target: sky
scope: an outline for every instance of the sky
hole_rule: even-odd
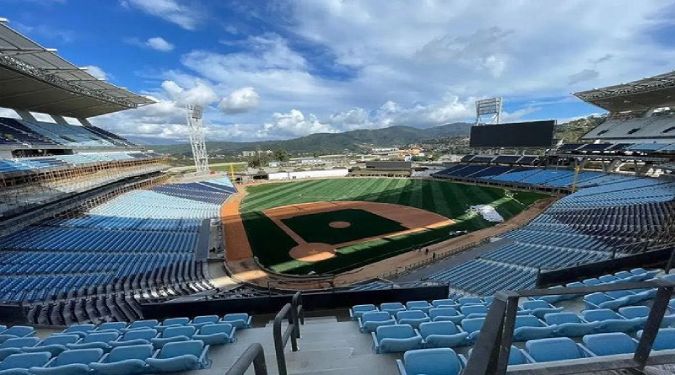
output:
[[[203,104],[207,140],[244,141],[292,138],[318,132],[333,132],[400,125],[427,127],[475,119],[474,100],[498,96],[504,97],[504,121],[551,119],[562,121],[604,112],[599,108],[579,101],[572,93],[673,71],[675,63],[675,2],[659,0],[515,0],[511,1],[477,0],[354,0],[242,1],[177,0],[0,0],[0,17],[8,18],[10,26],[47,47],[56,48],[61,56],[101,78],[158,101],[154,105],[92,118],[90,122],[122,135],[156,143],[186,141],[185,104]]]

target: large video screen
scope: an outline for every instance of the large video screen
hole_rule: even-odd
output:
[[[470,147],[550,147],[553,142],[553,137],[555,121],[553,120],[512,123],[493,125],[479,125],[471,127],[470,140]]]

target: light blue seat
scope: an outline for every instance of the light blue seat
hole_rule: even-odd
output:
[[[461,326],[463,330],[469,334],[468,340],[475,341],[484,323],[485,318],[468,318],[461,321]]]
[[[109,343],[116,340],[119,338],[120,334],[114,331],[106,331],[104,332],[93,332],[88,334],[78,342],[70,344],[66,344],[67,349],[80,349],[99,348],[105,351],[109,351],[112,347]]]
[[[583,337],[583,342],[586,348],[589,349],[592,354],[599,356],[634,353],[637,347],[637,342],[625,333],[617,332],[611,333],[604,333],[587,335]]]
[[[90,372],[89,364],[100,360],[103,354],[103,350],[99,348],[93,348],[89,349],[67,350],[52,359],[43,367],[34,367],[30,368],[30,373],[38,375],[86,375]]]
[[[528,355],[521,349],[512,344],[509,354],[508,365],[520,365],[529,363],[533,363],[532,362]],[[473,347],[468,353],[470,358],[471,353],[473,352]]]
[[[570,312],[560,312],[558,313],[553,313],[545,314],[544,318],[547,324],[553,327],[553,335],[557,336],[574,337],[580,337],[594,332],[599,323],[597,322],[588,322],[580,318],[576,313]]]
[[[183,326],[187,325],[190,321],[190,319],[186,317],[178,317],[174,318],[169,318],[164,320],[161,325],[159,325],[155,327],[158,331],[162,332],[164,330],[169,327],[179,326]]]
[[[450,307],[457,308],[460,306],[459,305],[455,300],[451,299],[438,299],[432,301],[432,305],[435,307]]]
[[[77,325],[72,325],[67,327],[67,328],[62,331],[63,334],[74,334],[79,336],[82,337],[86,336],[89,332],[94,331],[96,327],[94,324],[75,324]]]
[[[355,305],[351,307],[349,311],[351,319],[354,320],[358,320],[358,318],[362,316],[363,313],[373,311],[379,311],[377,307],[373,304],[363,304],[359,305]]]
[[[195,332],[195,327],[191,326],[171,326],[173,327],[168,327],[157,337],[150,340],[153,346],[158,349],[171,342],[186,341],[191,340]]]
[[[216,315],[205,315],[201,316],[197,316],[191,321],[191,325],[196,326],[194,327],[199,328],[202,326],[206,324],[210,324],[217,323],[220,319],[220,317]]]
[[[152,345],[132,345],[113,348],[110,353],[104,355],[99,362],[90,363],[90,366],[96,374],[107,375],[129,375],[140,374],[146,372],[147,368],[146,360],[152,357],[153,353],[153,349]]]
[[[155,329],[159,324],[158,320],[154,319],[149,319],[147,320],[138,320],[134,321],[128,326],[126,330],[145,329],[150,328]]]
[[[468,334],[457,327],[453,322],[447,321],[439,321],[435,322],[428,322],[420,324],[419,329],[420,334],[424,340],[424,347],[428,348],[447,347],[454,347],[468,344],[467,340]]]
[[[397,323],[391,316],[388,312],[380,311],[375,312],[367,312],[363,314],[361,318],[358,319],[360,331],[365,333],[369,333],[374,332],[377,327],[385,325],[392,325]]]
[[[643,328],[649,316],[650,308],[646,306],[627,306],[619,309],[619,314],[627,319],[639,319],[640,323],[638,327]],[[665,328],[675,323],[675,314],[667,314],[662,317],[661,327]]]
[[[648,278],[654,277],[657,273],[658,275],[658,271],[649,271],[643,268],[635,268],[630,270],[630,273],[637,275],[647,275],[647,279]]]
[[[127,330],[118,340],[110,343],[112,347],[134,345],[139,345],[150,344],[152,339],[156,338],[158,334],[157,330],[148,328],[144,329]]]
[[[8,339],[0,345],[0,360],[2,360],[10,355],[14,354],[18,354],[22,352],[22,347],[33,347],[41,340],[36,337],[18,337],[14,338]]]
[[[635,294],[627,290],[618,290],[616,291],[608,291],[604,292],[605,294],[614,299],[617,299],[634,295]]]
[[[467,316],[471,314],[487,314],[488,310],[487,306],[483,305],[479,305],[477,304],[475,305],[462,305],[460,308],[461,313]]]
[[[127,326],[127,322],[105,322],[100,324],[96,327],[96,331],[100,332],[101,331],[106,331],[111,330],[116,331],[120,331],[124,330]]]
[[[16,338],[33,336],[35,333],[34,328],[30,326],[15,325],[3,331],[0,335],[0,344],[7,340],[12,338]]]
[[[464,315],[459,313],[455,308],[451,307],[438,307],[436,308],[431,308],[429,311],[429,317],[434,321],[450,321],[456,324],[460,323],[465,317]]]
[[[406,310],[405,306],[399,302],[388,302],[386,303],[381,303],[380,306],[380,311],[388,312],[391,316],[395,316],[397,312]]]
[[[41,352],[39,353],[27,353],[13,354],[7,357],[2,361],[0,363],[0,375],[28,375],[30,368],[45,366],[49,361],[51,357],[50,353],[46,352]]]
[[[513,341],[522,341],[552,337],[554,329],[553,327],[548,326],[536,317],[532,315],[523,315],[521,316],[516,316],[515,319]]]
[[[234,327],[228,323],[217,323],[215,324],[208,324],[201,327],[197,333],[196,333],[191,337],[195,340],[200,340],[209,345],[218,345],[235,342],[235,337],[236,327]]]
[[[654,350],[664,350],[675,349],[675,328],[661,328],[657,333],[652,348]],[[638,331],[637,334],[638,339],[641,339],[643,331]]]
[[[596,286],[601,284],[603,283],[599,280],[600,279],[594,278],[583,279],[582,284],[583,284],[587,286]]]
[[[429,309],[434,306],[425,301],[421,300],[417,300],[419,301],[410,301],[406,302],[406,306],[407,310],[419,310],[425,312],[423,313],[428,313]]]
[[[432,349],[427,349],[411,350],[404,353],[403,360],[397,360],[397,365],[400,375],[459,375],[463,369],[463,362],[453,349],[447,348],[434,348]]]
[[[569,338],[559,337],[561,338],[549,338],[526,341],[526,350],[530,357],[536,362],[545,362],[576,359],[589,357],[589,354],[581,346]]]
[[[603,283],[610,283],[618,281],[620,281],[620,278],[617,277],[612,275],[603,275],[598,277],[598,280],[602,282]]]
[[[431,320],[423,311],[419,310],[407,310],[405,311],[400,311],[396,313],[396,319],[398,324],[408,324],[416,328],[422,323],[426,322],[430,322]]]
[[[66,345],[75,343],[81,338],[77,335],[71,334],[54,334],[40,341],[36,346],[32,347],[24,347],[22,352],[29,352],[27,353],[38,352],[47,352],[51,353],[51,356],[54,357],[58,356],[59,354],[67,349]]]
[[[599,309],[602,304],[606,302],[612,301],[615,299],[601,292],[596,292],[587,295],[583,298],[585,305],[587,309]]]
[[[245,313],[231,313],[223,316],[221,322],[230,324],[234,327],[238,329],[242,329],[251,328],[252,318],[249,314]]]
[[[199,340],[190,340],[192,341],[176,342],[167,343],[155,356],[146,360],[150,372],[166,373],[184,371],[207,368],[210,364],[207,354],[210,347]]]
[[[395,325],[383,326],[377,327],[376,332],[372,332],[373,346],[376,353],[385,353],[404,352],[408,350],[418,349],[422,348],[422,344],[423,340],[421,336],[411,325],[405,324],[397,324]]]
[[[526,311],[540,319],[544,317],[545,314],[559,312],[563,310],[563,308],[558,308],[553,306],[547,302],[542,300],[531,300],[523,303],[522,308]]]
[[[478,297],[461,297],[457,300],[460,305],[480,304],[484,303],[482,299]]]
[[[610,309],[596,309],[592,310],[585,310],[581,312],[584,319],[590,322],[598,322],[596,329],[596,333],[623,332],[627,332],[636,330],[641,325],[641,318],[631,319],[626,319]]]

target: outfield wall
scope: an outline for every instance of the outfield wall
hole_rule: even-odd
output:
[[[314,170],[308,171],[290,172],[286,172],[268,173],[268,180],[291,180],[296,179],[317,178],[340,177],[346,177],[349,173],[348,169],[331,169],[329,170]]]

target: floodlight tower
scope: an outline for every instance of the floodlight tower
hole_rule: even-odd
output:
[[[187,120],[189,131],[189,136],[197,174],[209,174],[208,158],[206,150],[202,119],[203,109],[200,105],[187,105]]]
[[[493,98],[478,100],[475,102],[476,108],[476,118],[475,125],[486,124],[498,124],[500,123],[502,107],[502,97]],[[488,121],[484,123],[482,120],[487,117]]]

